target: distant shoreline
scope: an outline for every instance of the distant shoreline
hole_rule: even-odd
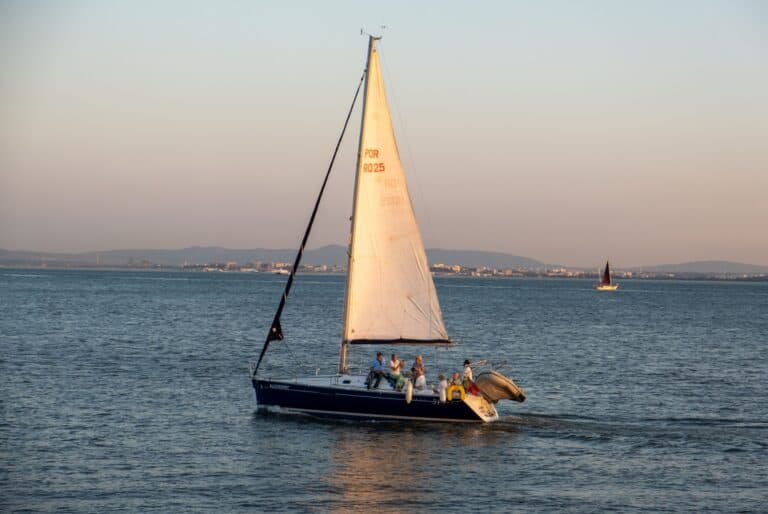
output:
[[[53,265],[24,265],[0,264],[0,270],[39,271],[61,271],[65,270],[74,271],[144,272],[168,272],[202,274],[211,273],[215,274],[258,275],[272,275],[276,277],[287,277],[287,274],[273,271],[244,271],[237,269],[228,270],[220,269],[211,270],[170,266],[125,266]],[[748,282],[768,282],[768,274],[713,274],[688,272],[684,273],[658,273],[648,272],[631,276],[624,276],[616,275],[616,282],[654,280],[675,281]],[[585,273],[574,275],[567,275],[549,274],[545,271],[539,271],[527,270],[525,274],[506,275],[502,274],[475,274],[433,273],[434,277],[454,279],[536,279],[597,280],[598,273]],[[345,276],[346,271],[320,271],[308,269],[303,269],[297,274],[308,275]]]
[[[85,267],[145,268],[152,267],[185,268],[189,267],[246,268],[262,271],[272,268],[290,269],[296,258],[296,249],[287,248],[277,249],[262,248],[236,249],[213,246],[193,246],[185,248],[167,249],[136,248],[72,253],[63,253],[0,249],[0,266],[28,267]],[[768,265],[763,265],[723,260],[705,260],[649,265],[623,266],[609,255],[600,256],[597,249],[594,266],[579,266],[543,261],[528,257],[492,251],[427,248],[426,253],[432,271],[440,273],[525,275],[538,273],[589,276],[603,268],[606,260],[610,260],[616,278],[646,274],[657,276],[664,274],[727,277],[768,276]],[[348,261],[348,247],[335,244],[305,249],[302,269],[309,268],[320,271],[344,272]]]

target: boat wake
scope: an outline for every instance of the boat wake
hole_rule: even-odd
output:
[[[724,451],[744,451],[768,447],[766,432],[768,428],[768,420],[745,418],[680,418],[676,417],[625,419],[599,419],[591,417],[568,414],[519,414],[502,417],[498,425],[514,425],[523,431],[530,431],[540,437],[579,440],[594,442],[604,441],[608,442],[620,440],[629,442],[635,450],[645,447],[719,447]]]

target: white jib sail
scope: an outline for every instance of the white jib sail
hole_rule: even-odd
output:
[[[343,337],[348,342],[376,341],[431,342],[447,342],[448,338],[425,252],[413,210],[394,134],[381,72],[378,53],[373,42],[370,51],[357,175],[357,181]]]

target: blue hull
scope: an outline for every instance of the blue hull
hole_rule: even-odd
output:
[[[377,420],[396,419],[455,422],[479,422],[483,421],[471,408],[461,401],[455,401],[442,404],[434,397],[421,397],[415,394],[410,404],[406,403],[404,393],[390,390],[370,390],[320,386],[269,380],[253,379],[252,383],[255,390],[259,410],[306,414],[330,418],[361,419]]]

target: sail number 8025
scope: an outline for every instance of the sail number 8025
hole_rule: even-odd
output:
[[[385,166],[383,162],[379,162],[377,163],[364,163],[363,166],[363,171],[366,172],[384,172],[385,170]]]
[[[362,172],[385,172],[385,162],[364,162],[362,166]],[[365,148],[364,151],[364,159],[378,159],[380,154],[379,149],[371,148]]]

